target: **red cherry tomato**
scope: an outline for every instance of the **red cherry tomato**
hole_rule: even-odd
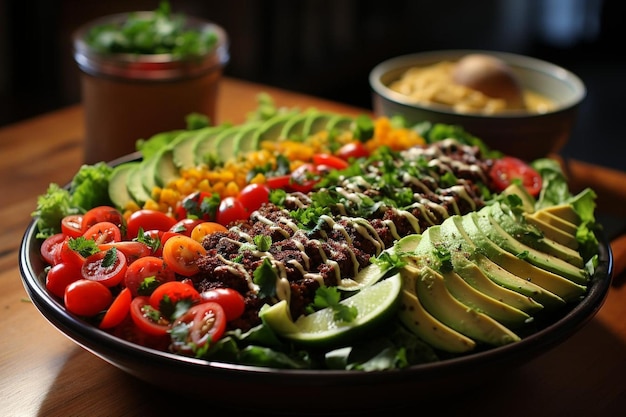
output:
[[[87,211],[84,215],[82,221],[82,229],[83,233],[92,226],[101,222],[107,222],[112,223],[119,227],[122,230],[125,224],[123,215],[120,211],[113,207],[107,206],[98,206]]]
[[[203,301],[204,302],[210,301],[219,304],[224,310],[227,321],[231,321],[241,316],[245,309],[245,298],[237,291],[230,288],[218,288],[204,291],[200,294]]]
[[[140,258],[148,256],[152,254],[152,248],[146,244],[142,242],[136,241],[122,241],[118,242],[114,242],[97,245],[101,251],[107,251],[113,248],[115,248],[126,256],[127,263],[131,264]]]
[[[85,279],[79,279],[68,285],[64,294],[64,302],[67,310],[74,314],[82,316],[91,317],[96,315],[107,308],[111,304],[113,297],[108,287],[99,282]]]
[[[78,214],[70,215],[64,217],[61,222],[61,227],[62,233],[69,237],[75,238],[83,235],[83,230],[82,226],[83,220],[83,216]]]
[[[220,203],[217,214],[217,222],[225,226],[237,221],[247,219],[249,216],[247,211],[243,204],[233,196],[229,196],[224,198]]]
[[[187,236],[191,236],[192,230],[199,224],[203,223],[205,221],[201,219],[191,218],[185,218],[176,222],[169,230],[170,232],[182,234]]]
[[[343,160],[350,161],[351,159],[366,158],[370,156],[370,152],[369,151],[362,142],[355,141],[357,142],[351,142],[344,145],[336,152],[336,155]]]
[[[163,259],[155,256],[145,256],[137,260],[129,265],[126,271],[124,281],[126,287],[130,290],[133,297],[140,295],[149,295],[153,292],[155,288],[166,282],[174,281],[176,277],[173,271],[167,267]]]
[[[58,297],[63,298],[68,285],[75,281],[82,278],[80,266],[70,263],[61,262],[56,264],[49,269],[46,275],[46,289],[51,293]]]
[[[176,223],[175,219],[160,211],[146,209],[142,209],[132,213],[128,219],[127,224],[127,235],[131,240],[137,237],[140,229],[147,230],[152,230],[154,229],[163,231],[167,231]]]
[[[226,328],[226,316],[223,309],[219,304],[211,302],[206,302],[192,307],[172,324],[172,349],[177,352],[183,354],[195,354],[199,349],[203,349],[218,341],[222,336]],[[179,328],[183,328],[185,331],[175,331]]]
[[[266,184],[269,188],[273,190],[278,189],[285,189],[285,190],[289,187],[291,179],[291,175],[283,175],[279,176],[271,177],[266,180]]]
[[[100,251],[87,257],[81,268],[83,278],[93,281],[99,282],[108,287],[112,287],[118,285],[124,278],[127,268],[127,261],[125,255],[120,251],[113,252],[113,249],[106,251]]]
[[[313,156],[313,163],[317,165],[322,165],[334,169],[340,170],[345,169],[349,167],[349,163],[345,160],[339,157],[333,155],[327,154],[317,154]]]
[[[181,309],[179,304],[183,303],[187,308],[201,301],[200,293],[191,285],[178,281],[170,281],[158,286],[152,293],[149,298],[149,302],[152,307],[161,311],[164,316],[173,319],[177,318],[176,315],[180,313]]]
[[[41,255],[45,262],[50,265],[55,265],[61,262],[61,256],[60,254],[61,248],[66,238],[66,237],[63,233],[59,233],[51,236],[45,239],[42,243],[40,250]]]
[[[145,296],[137,296],[131,301],[130,312],[131,318],[139,330],[147,334],[155,336],[165,336],[170,328],[171,322],[161,314],[159,310],[152,307],[149,302],[149,297]]]
[[[99,326],[102,329],[108,329],[113,328],[120,324],[127,316],[129,312],[132,299],[131,291],[127,288],[124,288],[117,296],[107,310]]]
[[[490,176],[497,190],[502,191],[514,182],[519,181],[533,197],[539,196],[542,186],[542,178],[538,172],[525,162],[517,158],[506,156],[495,161],[490,171]]]
[[[169,238],[165,243],[163,249],[163,259],[169,267],[175,272],[184,276],[190,276],[196,274],[199,270],[195,262],[200,257],[206,255],[206,249],[198,242],[189,237],[182,235],[176,235]]]
[[[306,193],[311,191],[320,178],[320,172],[314,164],[310,163],[305,163],[293,171],[290,176],[289,190]]]
[[[249,214],[253,212],[253,211],[257,210],[265,203],[269,201],[270,188],[266,185],[262,184],[248,184],[241,190],[237,198],[242,204]]]
[[[116,242],[120,242],[122,239],[120,228],[115,224],[107,221],[103,221],[91,226],[85,231],[83,235],[86,239],[90,239],[95,241],[97,245],[107,243]]]

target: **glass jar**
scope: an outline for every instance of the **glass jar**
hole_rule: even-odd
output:
[[[157,133],[186,128],[186,115],[193,113],[205,114],[213,124],[219,83],[224,67],[229,62],[229,47],[227,34],[219,25],[192,17],[185,17],[186,27],[216,33],[217,41],[215,46],[207,55],[180,58],[167,54],[148,54],[102,53],[89,46],[85,39],[90,30],[97,25],[123,22],[129,17],[128,12],[99,18],[80,27],[73,35],[74,58],[81,72],[81,91],[85,117],[84,163],[91,164],[101,161],[106,162],[135,151],[137,139],[147,139]],[[152,12],[135,12],[136,17],[148,18]]]

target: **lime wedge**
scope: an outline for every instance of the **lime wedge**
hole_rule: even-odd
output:
[[[368,332],[391,317],[398,309],[402,284],[402,279],[398,273],[373,285],[368,286],[340,303],[357,309],[357,317],[350,322],[338,321],[334,319],[335,311],[331,308],[326,308],[305,316],[299,317],[295,322],[291,321],[288,307],[286,302],[282,301],[261,311],[260,315],[263,321],[279,335],[298,344],[314,347],[329,347],[348,342],[353,338]]]

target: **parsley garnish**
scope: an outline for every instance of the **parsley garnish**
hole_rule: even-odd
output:
[[[352,322],[357,317],[358,313],[356,306],[350,306],[340,303],[341,299],[341,295],[336,287],[321,286],[316,291],[312,307],[315,309],[331,308],[334,312],[334,321]]]
[[[76,238],[69,238],[68,243],[68,247],[72,250],[78,253],[85,258],[100,251],[97,245],[94,240],[80,236]]]
[[[253,282],[259,286],[259,291],[258,296],[261,298],[272,297],[276,295],[276,286],[277,274],[271,262],[268,258],[265,257],[261,265],[254,270],[253,275]]]

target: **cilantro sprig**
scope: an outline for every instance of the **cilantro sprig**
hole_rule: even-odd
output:
[[[333,317],[335,321],[340,321],[349,323],[355,320],[358,314],[358,310],[355,306],[351,306],[341,303],[341,294],[336,287],[320,286],[316,291],[312,305],[309,306],[308,311],[310,312],[326,308],[331,308],[334,312]]]

